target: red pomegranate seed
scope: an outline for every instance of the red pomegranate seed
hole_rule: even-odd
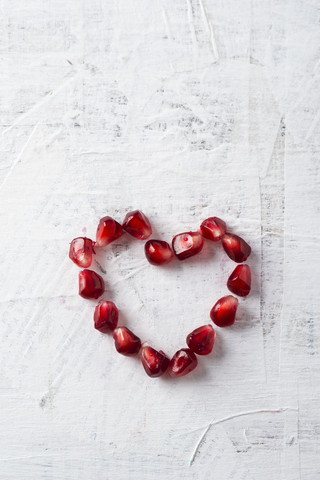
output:
[[[164,241],[156,240],[148,240],[145,245],[145,254],[149,262],[153,265],[161,265],[169,263],[173,258],[173,253],[168,243]]]
[[[79,273],[79,295],[87,299],[97,299],[103,294],[104,290],[104,282],[103,278],[92,270],[85,269]]]
[[[215,331],[211,325],[206,325],[198,328],[191,332],[186,338],[186,342],[189,348],[195,353],[199,355],[206,355],[210,354],[213,348],[215,340],[216,335]]]
[[[226,327],[234,324],[238,305],[238,299],[231,295],[222,297],[218,300],[211,310],[210,313],[211,320],[219,327]]]
[[[186,232],[177,235],[173,238],[172,242],[172,246],[174,253],[179,260],[183,260],[195,255],[201,251],[203,247],[204,243],[203,237],[200,232]]]
[[[237,263],[241,263],[245,261],[249,256],[251,252],[251,247],[240,237],[234,234],[226,233],[222,239],[222,244],[225,251],[230,258]]]
[[[160,376],[167,370],[170,360],[162,351],[158,351],[153,348],[149,346],[143,346],[141,353],[141,358],[142,364],[146,372],[149,376],[154,378]]]
[[[152,233],[152,228],[150,223],[147,217],[139,210],[134,210],[136,211],[129,212],[124,219],[123,228],[129,234],[138,239],[143,240],[147,239]]]
[[[136,354],[140,351],[141,343],[140,338],[135,335],[132,331],[125,327],[119,327],[114,330],[113,337],[115,342],[115,346],[118,352],[126,356],[131,356]]]
[[[84,237],[80,237],[73,239],[70,245],[69,253],[69,257],[74,263],[83,268],[86,268],[90,266],[92,262],[92,256],[94,252],[93,247],[93,243],[91,239]]]
[[[210,217],[202,222],[201,227],[200,227],[202,235],[206,238],[215,242],[220,241],[223,236],[226,232],[226,223],[222,220],[217,217]]]
[[[227,286],[230,291],[235,294],[242,297],[246,296],[250,293],[251,285],[251,275],[250,266],[246,265],[238,265],[231,274],[227,282]]]
[[[99,222],[96,234],[96,243],[97,247],[104,247],[106,246],[118,238],[123,234],[123,230],[121,225],[111,217],[107,216],[101,218]]]
[[[170,362],[168,367],[168,371],[170,375],[176,377],[180,377],[186,375],[190,372],[196,368],[198,362],[195,354],[191,350],[186,348],[187,349],[181,349],[175,353]]]
[[[94,316],[94,327],[101,332],[108,333],[112,331],[117,327],[118,319],[118,310],[116,306],[113,302],[101,300],[95,309]]]

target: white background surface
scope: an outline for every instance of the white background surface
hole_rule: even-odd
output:
[[[319,1],[143,0],[1,1],[0,90],[1,130],[0,203],[1,247],[0,480],[71,479],[153,479],[316,480],[320,479],[319,336],[319,83]],[[138,361],[116,354],[111,339],[92,329],[94,303],[77,296],[77,267],[66,257],[70,240],[82,234],[93,238],[99,217],[109,214],[121,221],[127,211],[138,207],[150,217],[156,236],[169,241],[175,233],[196,228],[205,217],[216,215],[225,219],[232,231],[243,236],[254,248],[249,262],[254,273],[252,294],[240,304],[238,321],[232,329],[218,329],[215,349],[210,357],[200,359],[198,369],[184,380],[148,379]],[[234,265],[217,245],[207,245],[201,256],[165,269],[151,267],[144,258],[143,243],[123,238],[98,257],[107,285],[106,297],[115,301],[121,310],[121,322],[171,355],[184,344],[186,333],[209,321],[209,310],[219,297],[227,293],[225,282]]]

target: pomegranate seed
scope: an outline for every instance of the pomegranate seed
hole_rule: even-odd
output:
[[[120,237],[123,233],[122,227],[119,223],[109,216],[104,216],[106,217],[101,218],[98,225],[96,235],[96,245],[99,247],[105,247],[113,241]]]
[[[195,354],[189,349],[185,348],[186,349],[181,349],[175,353],[170,362],[168,367],[168,371],[170,375],[176,377],[180,377],[186,375],[190,372],[196,368],[198,362]]]
[[[140,338],[135,335],[132,331],[125,327],[119,327],[114,330],[113,337],[115,341],[115,346],[118,352],[126,356],[131,356],[136,354],[140,351],[141,343]]]
[[[238,299],[231,295],[229,295],[221,298],[217,301],[211,310],[210,313],[211,320],[219,327],[226,327],[234,324],[238,305]]]
[[[230,291],[235,294],[242,297],[246,296],[249,294],[251,287],[251,275],[250,266],[246,265],[238,265],[231,274],[227,282],[227,286]]]
[[[186,342],[189,348],[195,353],[199,355],[206,355],[210,354],[213,348],[215,340],[216,335],[215,331],[211,325],[206,325],[198,328],[191,332],[186,338]]]
[[[161,265],[169,263],[173,258],[173,253],[168,243],[164,241],[156,240],[148,240],[145,245],[145,254],[149,262],[153,265]]]
[[[86,268],[90,266],[92,262],[92,256],[94,252],[93,247],[93,243],[91,239],[84,237],[80,237],[73,239],[70,245],[69,253],[69,257],[74,263],[83,268]]]
[[[226,233],[222,239],[222,244],[225,251],[230,258],[237,263],[241,263],[245,261],[249,256],[251,252],[251,247],[240,237],[234,234]]]
[[[102,277],[95,272],[91,270],[85,269],[79,273],[79,295],[87,299],[97,299],[103,294],[104,290],[104,281]]]
[[[162,351],[158,351],[153,348],[149,346],[143,346],[141,354],[141,358],[142,364],[146,372],[149,376],[154,378],[160,376],[167,370],[170,360]]]
[[[129,212],[124,219],[123,228],[129,234],[138,239],[143,240],[147,239],[152,233],[152,228],[150,223],[147,217],[139,210],[134,210],[136,211]]]
[[[114,330],[117,326],[118,320],[118,310],[116,306],[113,302],[101,300],[95,309],[94,316],[94,327],[101,332],[105,333],[109,333],[109,332]]]
[[[188,258],[200,252],[203,248],[204,242],[202,235],[198,232],[186,232],[177,235],[173,238],[172,242],[172,246],[174,253],[179,260],[183,260]]]
[[[201,227],[200,227],[202,235],[206,238],[215,242],[220,241],[223,236],[226,232],[226,223],[222,220],[217,217],[210,217],[202,222]]]

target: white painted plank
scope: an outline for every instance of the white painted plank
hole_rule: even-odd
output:
[[[317,2],[188,0],[147,2],[133,0],[28,2],[3,0],[1,25],[0,138],[1,297],[0,430],[0,480],[67,479],[189,479],[216,478],[238,480],[319,480],[319,292],[317,274],[319,267],[319,38]],[[109,214],[121,221],[128,210],[139,207],[149,216],[157,236],[169,241],[178,232],[197,228],[203,219],[214,214],[225,219],[231,230],[243,236],[254,247],[249,263],[253,271],[253,294],[240,302],[238,321],[232,329],[218,329],[215,349],[210,357],[200,359],[198,370],[180,381],[148,379],[139,363],[115,353],[111,339],[92,329],[93,304],[77,296],[77,269],[66,256],[71,238],[84,234],[93,237],[99,217]],[[208,312],[218,298],[227,292],[224,282],[234,266],[219,246],[207,245],[199,258],[160,269],[147,265],[141,242],[120,240],[98,257],[93,269],[106,271],[107,296],[119,305],[122,321],[143,338],[172,354],[184,343],[186,334],[197,326],[209,322]]]

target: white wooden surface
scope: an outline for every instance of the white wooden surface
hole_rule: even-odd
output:
[[[320,479],[319,326],[319,84],[319,2],[315,0],[222,0],[68,0],[41,1],[1,0],[0,90],[1,130],[0,202],[1,246],[0,480],[177,479],[316,480]],[[234,328],[219,330],[215,350],[192,375],[178,381],[149,379],[138,362],[115,353],[111,338],[98,333],[92,326],[93,303],[77,296],[77,267],[66,258],[70,239],[81,234],[93,237],[99,217],[109,214],[121,220],[131,208],[141,208],[151,219],[156,236],[169,240],[175,233],[196,228],[205,217],[217,214],[226,220],[232,231],[244,236],[254,248],[249,262],[254,272],[253,294],[240,304],[238,320]],[[194,327],[207,323],[210,306],[226,292],[225,281],[234,264],[215,245],[207,245],[202,256],[161,270],[146,264],[142,243],[122,239],[97,259],[106,272],[107,296],[121,308],[121,321],[147,340],[173,354]]]

